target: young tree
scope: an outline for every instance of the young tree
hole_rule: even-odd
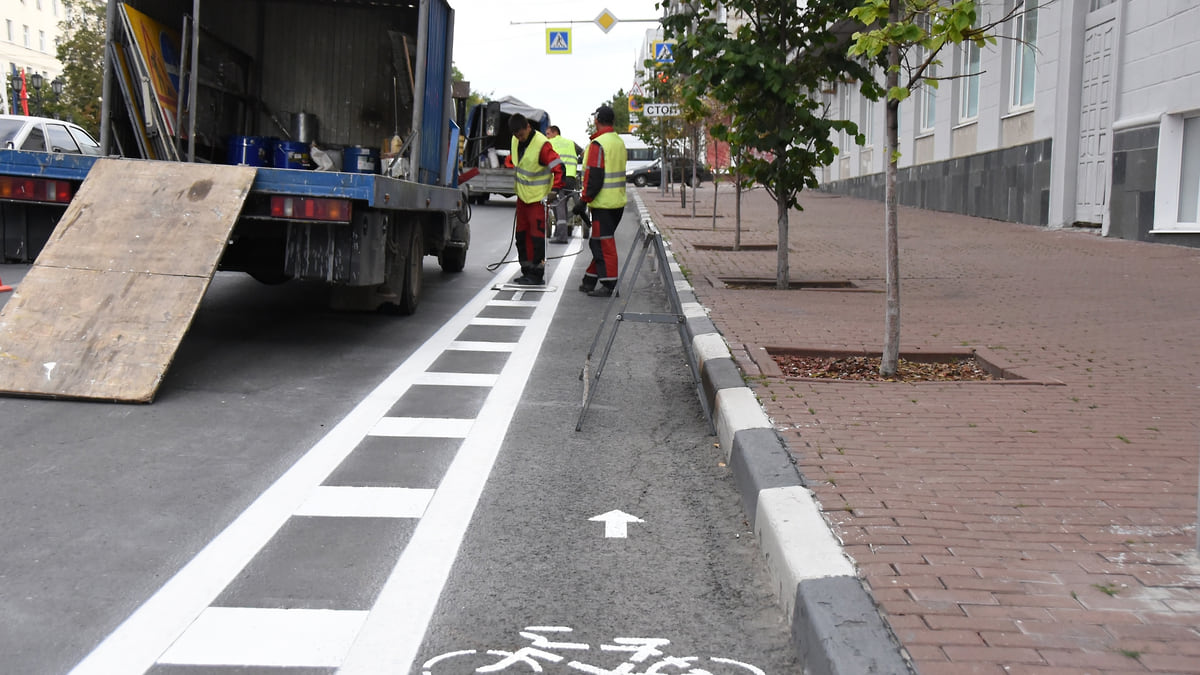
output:
[[[65,119],[72,119],[98,137],[105,49],[106,3],[96,0],[63,0],[62,4],[66,10],[66,17],[59,25],[62,35],[56,51],[57,58],[63,65],[64,88],[61,98],[45,107],[49,113]]]
[[[607,103],[613,109],[615,119],[613,127],[619,133],[628,133],[631,121],[630,117],[628,96],[622,88],[616,92]]]
[[[880,93],[864,63],[850,56],[835,26],[859,0],[809,0],[802,5],[794,0],[696,0],[682,5],[687,11],[667,15],[663,20],[665,34],[676,41],[671,77],[680,81],[683,106],[698,110],[708,96],[729,114],[729,122],[716,124],[710,135],[744,151],[740,171],[767,190],[777,204],[778,244],[776,284],[781,290],[789,287],[788,234],[790,209],[798,207],[798,194],[805,188],[818,187],[817,170],[833,161],[837,151],[832,132],[842,130],[858,135],[856,125],[846,120],[832,120],[823,115],[819,95],[822,83],[852,78],[862,82],[864,95],[877,98]],[[727,14],[746,17],[733,32],[721,17]]]
[[[677,151],[682,147],[684,134],[683,127],[675,117],[653,117],[637,112],[638,126],[636,134],[642,141],[665,152],[670,148]],[[673,80],[660,64],[647,61],[644,65],[646,72],[652,73],[643,84],[643,94],[634,96],[635,101],[644,108],[646,103],[662,103],[677,102],[680,98],[679,80]],[[664,187],[671,181],[671,176],[664,171],[662,183]]]
[[[886,54],[885,84],[886,96],[886,134],[887,160],[885,181],[886,290],[885,339],[880,368],[881,376],[895,376],[899,358],[900,324],[897,175],[898,165],[898,110],[900,103],[922,86],[936,88],[939,80],[948,78],[935,76],[934,68],[940,64],[939,56],[945,47],[969,41],[981,47],[996,42],[995,28],[1025,11],[1022,3],[1016,3],[1010,11],[993,21],[979,24],[975,0],[959,0],[947,5],[941,0],[862,0],[849,14],[868,29],[854,33],[850,54],[874,61]]]

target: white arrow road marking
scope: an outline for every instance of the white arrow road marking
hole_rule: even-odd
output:
[[[605,522],[605,538],[627,538],[627,525],[630,523],[642,523],[646,521],[619,510],[613,510],[606,513],[592,517],[588,521]]]

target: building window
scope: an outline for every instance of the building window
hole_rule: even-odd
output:
[[[11,19],[6,19],[6,37],[7,41],[12,42],[14,38],[13,29],[13,24]]]
[[[853,118],[850,112],[850,84],[843,82],[838,85],[838,110],[839,118],[843,120],[852,120]],[[845,129],[839,131],[839,147],[841,155],[849,155],[852,143],[847,132]]]
[[[864,136],[864,147],[872,147],[874,144],[874,115],[875,107],[874,102],[868,99],[865,96],[861,98],[861,122],[859,126],[859,132]]]
[[[963,44],[960,74],[964,76],[960,81],[960,93],[959,122],[972,121],[978,117],[980,95],[981,51],[980,47],[973,42],[969,41]]]
[[[926,83],[923,83],[917,99],[919,111],[920,132],[924,133],[933,131],[936,123],[936,89]],[[926,74],[931,77],[936,76],[936,69],[931,65]]]
[[[1103,7],[1113,3],[1116,0],[1091,0],[1089,11],[1095,11]]]
[[[27,48],[31,47],[30,38],[30,30],[28,25],[23,25],[23,46]]]
[[[920,89],[917,93],[917,113],[920,132],[929,132],[933,130],[936,122],[936,95],[937,91],[930,83],[922,81],[920,85]],[[923,32],[928,33],[931,27],[931,17],[927,14],[921,14],[917,22]],[[937,77],[937,67],[930,63],[925,72],[925,76],[931,78]],[[923,61],[929,56],[924,50],[918,50],[917,58]]]
[[[1200,117],[1192,117],[1184,120],[1182,158],[1180,169],[1178,216],[1178,223],[1197,223],[1200,219]]]
[[[1037,24],[1038,0],[1018,0],[1019,12],[1012,21],[1014,37],[1018,40],[1013,49],[1013,60],[1011,102],[1011,107],[1015,109],[1033,105],[1036,79]]]
[[[46,40],[45,31],[39,30],[39,50],[46,53]]]

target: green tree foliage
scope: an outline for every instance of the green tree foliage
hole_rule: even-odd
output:
[[[611,100],[608,102],[614,113],[614,130],[618,133],[629,133],[630,120],[628,96],[622,89],[612,96]]]
[[[682,105],[697,114],[709,97],[725,110],[730,122],[716,124],[709,133],[742,152],[742,173],[766,188],[776,202],[779,238],[776,286],[784,290],[789,285],[788,252],[788,212],[797,205],[800,191],[818,186],[817,171],[837,157],[834,132],[844,130],[861,138],[853,122],[826,118],[818,95],[823,83],[852,78],[862,82],[864,95],[876,97],[880,94],[863,62],[849,56],[845,42],[849,36],[836,30],[838,21],[843,20],[859,0],[809,0],[802,6],[794,0],[695,0],[683,6],[691,11],[668,15],[663,21],[666,36],[676,41],[674,65],[666,68],[672,80],[678,80]],[[746,20],[733,33],[719,15],[743,16]]]
[[[61,0],[67,16],[59,25],[61,35],[56,54],[63,67],[64,90],[57,102],[48,100],[45,109],[49,114],[76,122],[98,138],[105,48],[106,4],[95,0]]]
[[[944,47],[969,41],[981,47],[996,42],[995,28],[1025,10],[1018,2],[1010,11],[988,24],[979,22],[975,0],[960,0],[950,3],[934,0],[861,0],[849,15],[866,28],[854,34],[850,54],[873,61],[886,60],[885,68],[887,161],[885,177],[885,236],[887,244],[885,282],[886,289],[885,336],[880,369],[881,375],[894,376],[898,366],[900,334],[900,311],[897,178],[898,168],[898,105],[922,86],[936,88],[940,78],[933,76]]]

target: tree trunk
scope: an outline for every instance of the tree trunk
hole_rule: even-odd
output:
[[[713,201],[712,222],[714,232],[717,228],[717,201],[719,182],[714,179],[713,184],[714,193],[713,196]]]
[[[898,101],[888,99],[886,103],[887,157],[885,188],[886,285],[885,337],[880,367],[880,375],[890,377],[896,374],[898,366],[900,335],[900,300],[898,234],[898,202],[896,190],[898,147]],[[889,71],[886,77],[886,87],[889,91],[899,84],[898,68],[900,60],[899,46],[893,43],[889,47],[888,53]],[[890,22],[896,23],[899,19],[899,0],[891,0]]]
[[[739,252],[741,243],[741,227],[742,183],[740,170],[741,162],[741,153],[739,149],[737,164],[734,171],[736,195],[735,202],[735,229],[734,250]]]
[[[789,225],[787,200],[777,194],[777,216],[778,234],[777,257],[777,273],[776,286],[780,291],[789,289],[788,231]]]

